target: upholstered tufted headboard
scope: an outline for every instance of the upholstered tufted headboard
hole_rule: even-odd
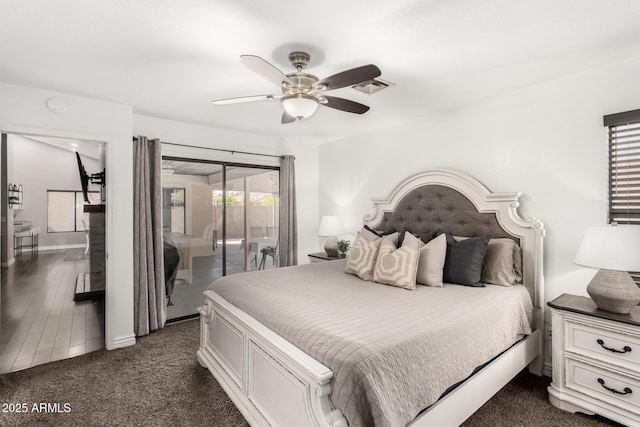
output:
[[[471,237],[488,236],[493,238],[506,237],[519,241],[519,239],[506,232],[498,222],[494,212],[486,213],[478,212],[478,208],[464,195],[457,190],[446,186],[437,185],[424,185],[412,190],[401,199],[393,211],[384,212],[380,223],[375,225],[375,228],[386,231],[400,231],[407,230],[419,236],[441,229],[454,235]]]
[[[542,257],[544,230],[543,223],[535,218],[524,219],[519,216],[517,210],[520,193],[492,193],[478,181],[467,175],[456,171],[437,169],[416,174],[404,180],[391,191],[389,198],[373,199],[375,212],[364,217],[364,223],[375,229],[401,231],[406,229],[415,234],[420,235],[441,229],[454,235],[467,237],[486,236],[493,238],[507,237],[516,240],[522,249],[523,283],[529,291],[535,306],[541,308],[544,304]]]

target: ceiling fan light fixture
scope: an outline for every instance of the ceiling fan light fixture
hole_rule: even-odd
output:
[[[300,119],[307,118],[314,114],[318,107],[318,100],[310,95],[302,94],[296,94],[283,97],[281,101],[282,106],[286,113],[293,117]]]

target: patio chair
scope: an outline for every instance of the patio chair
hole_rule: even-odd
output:
[[[267,246],[261,249],[260,251],[262,255],[260,265],[258,269],[265,269],[265,261],[268,256],[272,258],[273,264],[275,267],[278,263],[278,249],[279,239],[278,239],[275,246]]]

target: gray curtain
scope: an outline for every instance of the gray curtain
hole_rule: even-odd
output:
[[[297,222],[296,201],[294,155],[285,155],[280,157],[280,197],[279,220],[279,262],[280,266],[288,266],[297,265],[297,253],[298,249],[297,234]]]
[[[146,335],[153,331],[163,327],[167,318],[165,294],[163,251],[163,234],[161,218],[161,143],[159,139],[150,140],[140,135],[134,143],[134,324],[136,336]]]

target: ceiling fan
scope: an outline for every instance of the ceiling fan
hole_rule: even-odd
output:
[[[381,75],[380,69],[375,65],[371,64],[358,67],[335,74],[320,80],[316,76],[303,72],[310,60],[310,55],[304,52],[296,51],[289,54],[289,59],[296,71],[286,75],[277,68],[259,56],[251,55],[241,55],[241,61],[250,69],[282,89],[282,94],[258,95],[214,100],[213,103],[219,105],[266,100],[279,100],[284,110],[281,120],[283,124],[289,123],[309,117],[314,114],[320,104],[331,108],[357,114],[362,114],[368,111],[369,107],[363,104],[343,98],[327,95],[326,93],[333,90],[362,83],[373,79]]]

